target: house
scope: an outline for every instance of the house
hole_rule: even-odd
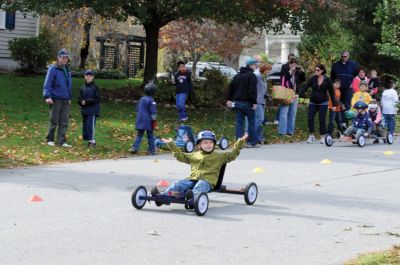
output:
[[[296,35],[292,33],[288,27],[285,27],[282,33],[275,34],[272,32],[268,33],[264,31],[260,36],[259,40],[255,46],[242,52],[239,61],[239,66],[243,66],[246,60],[249,56],[253,56],[261,53],[265,53],[271,61],[279,63],[286,63],[288,55],[291,53],[298,55],[298,51],[297,46],[301,41],[301,31]]]
[[[8,42],[15,38],[22,38],[33,37],[38,36],[39,32],[39,18],[35,17],[31,13],[26,14],[19,12],[7,12],[0,9],[0,70],[12,70],[18,67],[18,64],[14,61],[10,59],[10,52],[8,48]]]

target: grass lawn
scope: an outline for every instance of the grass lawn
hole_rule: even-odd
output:
[[[364,254],[359,256],[358,258],[344,263],[344,265],[378,265],[382,264],[389,265],[400,265],[400,246],[395,246],[391,249],[386,251],[370,253]]]
[[[135,113],[133,104],[125,103],[103,102],[101,106],[101,116],[97,123],[96,132],[97,147],[89,150],[81,139],[81,115],[76,100],[79,88],[83,83],[83,79],[75,77],[73,87],[73,102],[68,133],[68,142],[74,146],[70,149],[47,146],[45,139],[48,126],[49,110],[42,97],[42,90],[44,77],[24,77],[5,74],[0,74],[0,168],[28,165],[34,165],[73,161],[80,161],[96,159],[116,158],[131,155],[128,151],[135,136]],[[223,109],[199,109],[189,110],[189,123],[193,128],[195,132],[205,129],[213,130],[218,137],[222,135]],[[264,126],[267,143],[293,142],[306,139],[307,135],[306,114],[306,106],[302,105],[299,109],[296,124],[297,128],[295,137],[290,138],[278,136],[276,125]],[[175,122],[178,117],[174,108],[164,108],[159,103],[158,112],[158,122],[159,128],[156,132],[156,136],[172,137],[174,133]],[[128,80],[95,80],[99,87],[111,90],[140,84],[140,80],[136,79]],[[228,112],[224,135],[228,137],[231,144],[234,139],[234,112]],[[266,116],[272,121],[276,111],[268,110]],[[147,140],[142,143],[142,150],[140,154],[146,154]]]

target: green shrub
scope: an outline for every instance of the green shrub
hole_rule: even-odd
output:
[[[176,92],[175,86],[171,84],[168,80],[162,80],[157,83],[158,88],[156,94],[156,101],[159,102],[174,104],[175,100],[175,90]]]
[[[42,34],[38,37],[24,38],[14,39],[9,41],[9,49],[11,52],[11,58],[19,63],[21,71],[29,73],[37,73],[42,69],[46,67],[47,62],[51,60],[56,52],[54,49],[50,39],[50,35],[46,34]]]
[[[228,78],[219,71],[217,70],[208,70],[205,74],[206,80],[198,80],[194,81],[194,85],[192,97],[193,104],[197,107],[215,107],[219,106],[223,104],[225,100],[224,93],[228,85]]]

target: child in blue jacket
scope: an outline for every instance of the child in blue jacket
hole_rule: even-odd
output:
[[[137,107],[136,126],[137,132],[137,136],[134,142],[130,151],[133,154],[137,154],[138,150],[139,150],[141,141],[145,132],[146,132],[148,141],[149,148],[148,152],[152,155],[156,155],[154,135],[153,132],[157,125],[156,122],[156,118],[157,112],[156,103],[154,100],[154,96],[157,88],[155,84],[150,83],[145,86],[144,91],[145,95],[139,101]]]
[[[355,133],[356,140],[359,136],[363,135],[367,138],[371,133],[373,129],[373,123],[371,118],[367,110],[368,106],[365,102],[361,101],[357,101],[354,105],[354,110],[355,108],[357,112],[352,124],[344,133],[345,136],[350,136]]]
[[[95,131],[96,119],[100,113],[100,92],[98,87],[94,83],[94,72],[91,70],[86,70],[84,74],[85,81],[85,85],[81,87],[78,99],[78,103],[81,107],[81,111],[83,124],[83,140],[88,140],[88,147],[96,147],[95,135]]]

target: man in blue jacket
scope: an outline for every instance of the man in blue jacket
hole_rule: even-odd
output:
[[[58,137],[57,135],[58,144],[63,147],[72,147],[66,141],[66,134],[68,125],[71,106],[72,90],[72,79],[71,74],[67,66],[69,57],[67,50],[63,49],[57,53],[57,63],[48,69],[44,84],[43,93],[46,102],[50,107],[50,122],[47,137],[47,143],[50,147],[55,145],[54,138],[55,132],[58,126]]]
[[[341,54],[341,59],[333,64],[331,68],[331,73],[330,77],[333,83],[335,79],[341,79],[341,96],[340,101],[343,102],[348,111],[351,107],[351,100],[353,95],[352,82],[355,76],[357,76],[358,67],[357,63],[349,59],[349,52],[344,50]]]

